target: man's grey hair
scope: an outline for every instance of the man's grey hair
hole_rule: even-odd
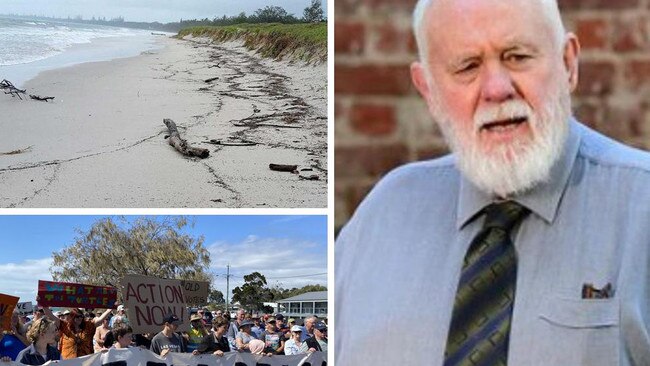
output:
[[[426,65],[428,61],[428,46],[426,37],[425,16],[426,11],[434,1],[442,1],[440,0],[419,0],[414,8],[412,25],[418,48],[419,56],[422,63]],[[558,5],[557,0],[526,0],[529,1],[540,1],[542,6],[543,14],[551,23],[554,33],[556,44],[561,49],[564,44],[566,35],[566,31],[562,22]]]

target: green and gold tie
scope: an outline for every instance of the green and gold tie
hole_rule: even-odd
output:
[[[487,206],[484,210],[486,216],[482,229],[473,240],[465,256],[455,300],[445,354],[444,366],[459,365],[507,365],[507,360],[510,326],[515,292],[517,273],[516,252],[510,237],[512,229],[531,211],[512,201],[506,201]]]

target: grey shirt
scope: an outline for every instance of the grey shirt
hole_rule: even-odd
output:
[[[151,351],[159,355],[160,355],[163,350],[168,349],[172,352],[185,352],[182,341],[179,335],[175,333],[172,333],[171,337],[166,337],[162,331],[153,337],[150,348]]]
[[[562,157],[553,167],[549,181],[514,199],[531,210],[531,215],[522,222],[514,238],[518,259],[518,274],[508,357],[509,365],[650,365],[650,155],[615,142],[572,120],[569,135]],[[453,303],[463,259],[470,242],[480,229],[484,217],[475,217],[492,199],[464,179],[456,168],[452,155],[440,159],[410,164],[393,171],[376,186],[341,233],[335,247],[336,295],[336,364],[411,365],[442,365]],[[611,282],[615,292],[610,299],[582,299],[581,289],[586,282],[600,288]],[[427,329],[425,337],[407,337],[423,329]],[[408,339],[397,348],[389,346],[399,339]]]

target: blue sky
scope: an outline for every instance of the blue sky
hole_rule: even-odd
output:
[[[226,265],[231,264],[230,290],[243,283],[243,276],[257,270],[266,276],[270,285],[278,284],[285,288],[300,287],[309,284],[327,285],[327,275],[305,276],[327,272],[327,216],[253,216],[245,215],[215,216],[201,215],[187,217],[194,221],[194,228],[185,227],[185,232],[197,236],[204,235],[204,245],[211,253],[211,270],[214,275],[213,287],[226,293]],[[92,223],[106,216],[25,216],[0,216],[0,293],[21,297],[21,301],[34,301],[38,279],[51,280],[49,269],[52,253],[72,244],[77,235],[76,228],[85,231],[91,227]],[[131,219],[139,216],[126,216]]]

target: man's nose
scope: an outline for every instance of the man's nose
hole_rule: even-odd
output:
[[[508,70],[500,64],[493,64],[491,65],[486,65],[483,71],[481,89],[481,97],[484,102],[493,103],[500,103],[515,97],[516,91],[513,80]]]

